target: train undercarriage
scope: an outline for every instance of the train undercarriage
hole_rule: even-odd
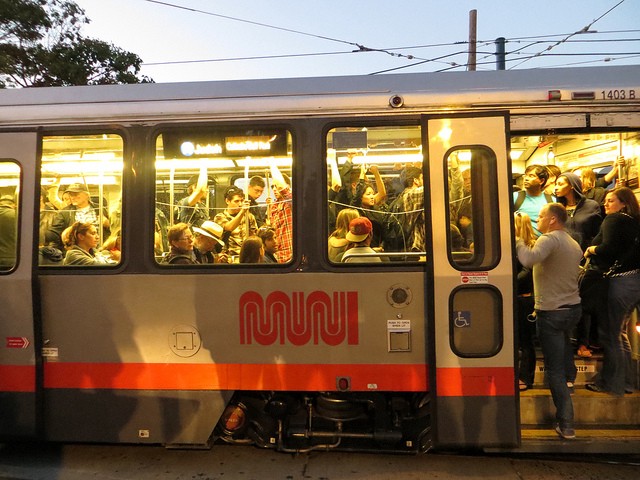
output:
[[[215,439],[233,444],[254,445],[261,448],[270,448],[281,452],[300,453],[316,450],[330,450],[409,453],[426,452],[430,447],[430,403],[428,393],[323,393],[298,392],[236,392],[223,414],[216,428]]]

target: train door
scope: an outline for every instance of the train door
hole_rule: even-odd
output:
[[[433,315],[431,342],[431,385],[435,385],[434,408],[434,447],[462,447],[516,446],[519,442],[518,405],[514,379],[513,282],[510,194],[511,173],[507,155],[509,115],[503,111],[479,114],[436,115],[423,117],[424,145],[428,145],[426,173],[429,184],[433,283],[431,311]]]
[[[34,160],[36,156],[37,137],[36,133],[2,133],[0,137],[0,342],[0,424],[0,438],[32,437],[36,432],[36,367],[34,349],[34,316],[32,287],[33,217],[34,182],[24,180],[35,178]]]

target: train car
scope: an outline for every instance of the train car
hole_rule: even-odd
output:
[[[578,440],[559,440],[553,431],[553,405],[539,364],[535,389],[519,393],[517,365],[518,350],[514,311],[513,186],[528,164],[556,164],[563,170],[589,167],[602,174],[621,154],[628,160],[617,176],[637,189],[637,161],[640,151],[640,66],[594,68],[446,73],[0,90],[0,436],[4,441],[34,439],[55,442],[133,443],[202,448],[223,441],[293,452],[328,449],[416,453],[431,450],[638,452],[639,393],[613,398],[581,388],[601,367],[600,357],[578,358],[575,401]],[[352,207],[374,220],[373,229],[395,232],[395,239],[355,261],[337,261],[327,243],[343,210]],[[172,247],[215,230],[223,226],[214,264],[171,264]],[[262,231],[273,229],[280,245],[274,263],[245,263],[238,250],[246,237]],[[97,254],[85,265],[69,260],[71,250],[87,237],[67,228],[77,222],[93,224]],[[394,213],[391,206],[411,165],[422,173],[412,210]],[[388,209],[367,207],[370,197],[385,191]],[[261,178],[262,190],[247,211],[253,177]],[[353,203],[360,178],[376,185]],[[637,367],[638,333],[630,332]],[[467,224],[457,222],[465,205]],[[242,239],[232,248],[229,237]]]

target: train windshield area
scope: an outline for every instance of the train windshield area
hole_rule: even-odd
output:
[[[163,266],[202,264],[220,265],[225,264],[287,264],[293,259],[293,202],[291,173],[293,162],[291,133],[283,129],[242,127],[244,128],[204,128],[163,131],[156,140],[156,195],[154,252],[157,263]]]

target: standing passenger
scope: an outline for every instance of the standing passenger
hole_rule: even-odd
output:
[[[544,193],[551,196],[555,195],[555,188],[556,182],[558,178],[562,172],[560,168],[556,165],[547,165],[546,167],[548,171],[549,177],[545,184]]]
[[[571,439],[575,438],[573,405],[566,379],[570,374],[570,365],[575,368],[570,340],[570,333],[577,324],[580,317],[581,309],[577,278],[582,254],[579,244],[563,229],[567,219],[566,209],[561,204],[552,203],[543,205],[538,216],[538,228],[542,234],[532,248],[526,245],[522,239],[518,239],[516,247],[518,258],[522,265],[533,268],[533,275],[538,336],[542,347],[545,370],[556,411],[557,426],[556,431],[563,439]]]
[[[587,248],[585,255],[603,271],[610,271],[608,291],[608,323],[599,326],[599,339],[604,349],[603,367],[595,382],[586,386],[589,390],[597,392],[606,392],[619,396],[633,392],[631,348],[627,333],[627,328],[630,314],[640,301],[640,208],[633,191],[626,187],[618,187],[606,194],[605,203],[606,217],[602,223],[600,231],[594,240],[593,245]]]
[[[87,186],[81,183],[75,183],[68,186],[65,191],[69,196],[71,203],[68,207],[58,212],[52,222],[51,226],[47,232],[45,242],[48,244],[52,243],[59,249],[63,251],[64,247],[61,235],[63,231],[71,226],[76,222],[89,223],[93,224],[96,228],[100,228],[100,221],[102,217],[103,238],[107,238],[110,234],[108,215],[105,209],[100,216],[99,210],[92,202]]]
[[[225,200],[227,207],[223,212],[218,213],[213,220],[224,228],[226,241],[226,249],[225,253],[232,256],[236,256],[240,254],[240,250],[244,239],[251,235],[255,235],[257,228],[255,217],[249,212],[250,202],[244,198],[244,194],[243,190],[236,186],[229,186],[225,192]]]
[[[598,232],[602,219],[600,213],[600,206],[596,201],[585,198],[582,192],[582,183],[578,176],[573,173],[566,172],[561,174],[557,177],[555,191],[558,203],[563,204],[567,210],[568,218],[565,228],[570,235],[579,243],[582,250],[584,252]],[[582,298],[582,315],[577,328],[578,356],[585,357],[591,357],[593,352],[588,348],[597,335],[590,335],[590,331],[596,331],[595,327],[599,319],[597,314],[598,308],[588,299]],[[576,378],[569,379],[572,383]]]
[[[208,180],[206,169],[202,169],[199,175],[194,175],[188,180],[187,189],[188,196],[181,199],[177,204],[177,214],[178,222],[187,224],[193,226],[200,226],[204,221],[209,220],[209,214],[207,206],[204,201],[209,193]]]
[[[552,195],[544,193],[544,189],[549,176],[549,171],[545,166],[539,165],[531,165],[526,168],[523,178],[524,191],[514,192],[514,211],[520,211],[527,214],[530,218],[537,237],[541,234],[537,227],[537,218],[542,206],[553,201]]]
[[[517,281],[517,308],[519,348],[520,352],[519,365],[519,390],[524,391],[532,387],[534,382],[536,360],[535,345],[535,313],[532,270],[518,262]],[[528,247],[533,247],[536,239],[529,217],[523,213],[517,212],[514,219],[515,235]]]
[[[363,163],[361,166],[360,176],[351,203],[358,210],[361,217],[367,217],[370,221],[373,227],[371,245],[374,249],[383,247],[387,234],[387,219],[391,215],[386,211],[388,206],[384,203],[386,198],[386,188],[378,169],[377,165],[372,165],[368,168],[374,176],[377,192],[368,181],[366,177],[367,166]],[[395,221],[393,224],[399,226]]]
[[[270,224],[274,229],[279,250],[277,255],[279,263],[287,263],[291,260],[293,255],[292,208],[292,194],[290,178],[285,174],[279,174],[283,179],[278,179],[274,174],[272,188],[276,201],[272,202],[268,198],[268,216]]]
[[[266,185],[264,179],[259,176],[254,176],[250,178],[247,191],[251,206],[249,211],[254,215],[258,227],[262,227],[266,222],[266,206],[257,204],[257,200],[263,193]]]

